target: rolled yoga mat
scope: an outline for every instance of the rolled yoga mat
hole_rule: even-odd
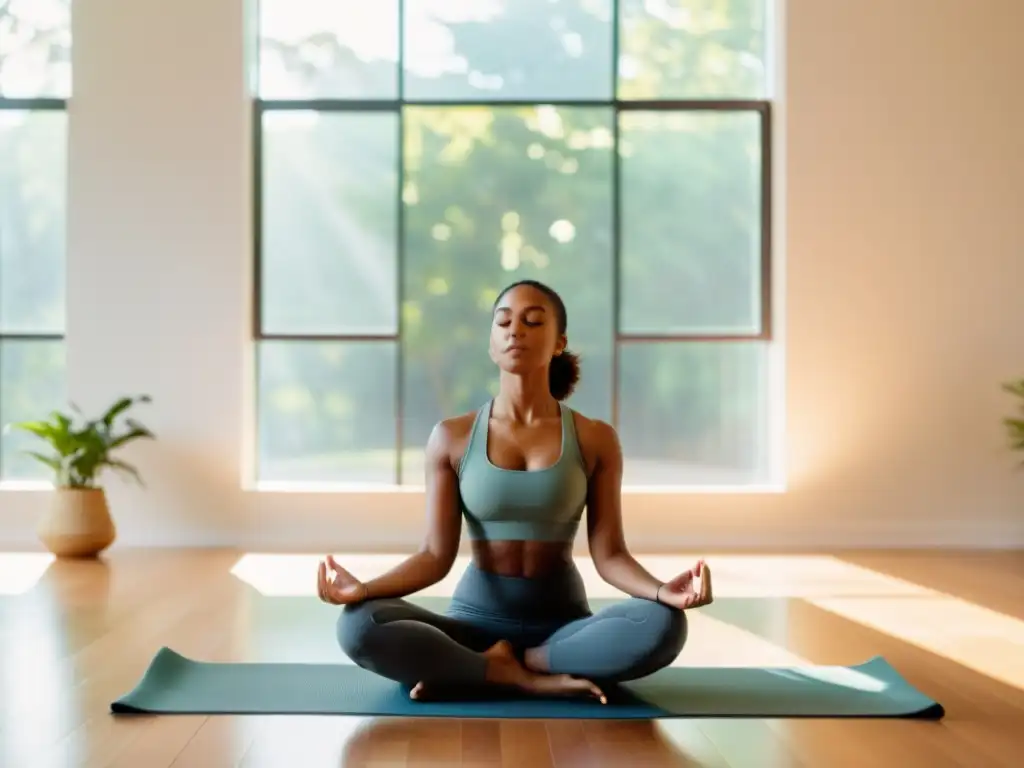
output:
[[[944,707],[909,684],[884,658],[878,657],[854,666],[732,667],[671,667],[612,689],[604,688],[609,704],[583,699],[540,699],[490,690],[453,701],[412,701],[403,686],[348,663],[213,663],[188,658],[168,648],[159,650],[135,688],[111,704],[112,713],[189,714],[310,714],[366,716],[571,719],[644,719],[713,717],[784,718],[902,718],[941,719]],[[435,610],[443,610],[444,602],[433,598],[412,599]],[[294,627],[301,616],[275,616],[273,627],[283,621]],[[303,619],[316,614],[296,605]],[[334,629],[330,623],[322,630],[330,636]],[[592,600],[594,608],[606,601]],[[303,632],[316,630],[303,625]]]

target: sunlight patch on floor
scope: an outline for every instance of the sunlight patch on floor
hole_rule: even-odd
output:
[[[787,620],[783,609],[775,622],[782,627],[778,633],[768,632],[772,637],[766,638],[722,620],[714,618],[698,610],[689,613],[689,625],[687,641],[682,652],[670,665],[677,667],[700,667],[773,666],[780,667],[803,666],[811,664],[809,660],[785,648],[785,624]]]
[[[871,692],[881,692],[889,686],[887,682],[856,669],[842,666],[809,666],[796,670],[779,670],[774,673],[778,676],[801,681],[810,679],[834,686]]]
[[[937,592],[921,596],[891,597],[838,597],[805,599],[808,603],[842,618],[854,622],[930,652],[1003,683],[1024,690],[1024,623],[1020,620],[961,599]]]
[[[43,574],[55,559],[52,554],[46,553],[0,552],[0,596],[14,596],[26,593],[37,583]]]
[[[0,766],[37,765],[39,747],[60,732],[79,705],[78,701],[66,692],[74,690],[74,681],[70,667],[62,662],[67,653],[64,620],[56,607],[47,606],[6,624],[0,640],[0,679],[6,699],[5,707],[10,711],[18,710],[18,727],[0,728]]]

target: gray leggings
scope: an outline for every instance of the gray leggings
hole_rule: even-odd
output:
[[[509,641],[519,655],[528,648],[544,647],[550,672],[568,674],[607,684],[640,678],[670,664],[680,653],[688,635],[685,612],[649,600],[629,598],[593,613],[589,607],[580,575],[573,565],[551,577],[532,579],[501,576],[468,566],[445,613],[440,615],[403,599],[376,599],[343,608],[336,628],[340,647],[357,665],[410,687],[418,683],[478,686],[485,681],[486,661],[481,652],[500,640]]]

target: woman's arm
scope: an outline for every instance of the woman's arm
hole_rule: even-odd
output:
[[[458,440],[449,422],[440,422],[433,429],[426,447],[426,496],[427,528],[424,540],[419,551],[388,572],[366,583],[366,599],[400,597],[415,593],[440,581],[449,573],[457,556],[461,531],[461,518],[458,500],[458,480],[452,459],[453,447]]]
[[[596,460],[589,484],[587,503],[587,520],[589,548],[597,572],[607,583],[632,596],[656,600],[662,583],[641,566],[628,551],[624,536],[621,509],[621,491],[623,468],[623,455],[617,433],[610,424],[594,420],[590,426],[590,438]]]

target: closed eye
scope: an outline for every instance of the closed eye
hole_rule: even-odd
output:
[[[532,327],[538,327],[543,325],[543,321],[524,320],[524,325]],[[511,320],[502,320],[497,323],[499,327],[507,327],[511,324]]]

